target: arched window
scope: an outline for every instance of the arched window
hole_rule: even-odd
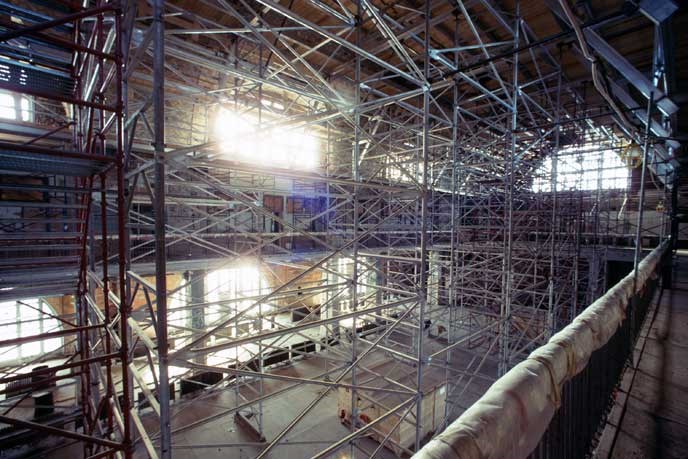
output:
[[[33,121],[34,116],[33,100],[27,96],[15,93],[0,91],[0,118],[28,122]]]
[[[49,304],[41,298],[0,302],[0,340],[7,340],[61,330],[60,322],[50,315],[57,316]],[[28,342],[18,345],[0,347],[0,363],[9,363],[27,360],[54,351],[62,346],[62,338],[53,338]]]

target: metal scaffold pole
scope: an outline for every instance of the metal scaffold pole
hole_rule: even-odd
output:
[[[358,183],[361,179],[360,169],[361,153],[361,116],[359,107],[361,95],[361,58],[357,53],[354,63],[354,94],[353,98],[354,108],[354,134],[351,165],[353,181]],[[360,280],[359,249],[358,235],[359,231],[361,209],[358,197],[359,193],[359,186],[354,182],[352,195],[353,203],[353,217],[352,221],[354,242],[351,249],[352,257],[352,268],[350,292],[351,310],[357,312],[359,304],[359,284]],[[357,357],[357,347],[358,335],[356,331],[358,326],[358,320],[354,316],[351,337],[351,382],[352,386],[351,397],[350,432],[355,433],[359,417],[358,400],[359,398],[355,387],[357,382],[357,369],[354,363]],[[362,0],[357,0],[355,4],[356,9],[354,39],[357,47],[360,47],[362,34],[361,29],[363,19]],[[350,451],[351,457],[355,457],[355,439],[350,442]]]
[[[500,358],[498,375],[504,375],[510,367],[511,361],[511,348],[512,344],[510,340],[512,315],[513,263],[514,215],[515,169],[517,150],[516,130],[518,122],[518,110],[519,86],[518,75],[519,55],[516,51],[513,56],[512,73],[512,79],[513,91],[511,96],[510,153],[506,161],[505,188],[505,201],[504,210],[505,214],[504,237],[503,284],[503,301],[500,320]],[[516,19],[513,31],[514,37],[514,51],[519,48],[520,20],[519,12],[520,2],[516,1]]]
[[[638,193],[638,212],[636,224],[634,256],[634,279],[637,279],[638,267],[641,258],[642,248],[642,233],[646,187],[646,176],[648,165],[649,152],[651,148],[650,141],[650,130],[652,123],[652,113],[654,102],[654,91],[652,91],[648,100],[647,111],[646,129],[644,135],[644,140],[641,166],[641,174],[640,185]]]
[[[558,201],[557,196],[558,178],[557,174],[558,170],[558,162],[559,148],[561,136],[560,116],[560,112],[562,81],[562,70],[560,69],[557,76],[556,111],[556,116],[555,121],[557,125],[555,129],[555,138],[551,153],[551,165],[550,187],[552,211],[551,216],[549,258],[550,256],[549,275],[548,308],[548,336],[553,335],[556,331],[558,326],[557,321],[558,314],[557,305],[555,304],[556,298],[555,283],[557,266],[556,261],[557,247],[559,227],[558,218]]]
[[[284,2],[275,1],[117,2],[102,0],[89,7],[64,3],[52,15],[14,11],[20,20],[0,33],[0,42],[18,54],[5,62],[28,86],[0,78],[0,90],[12,93],[14,120],[2,118],[0,128],[20,140],[0,143],[0,162],[34,184],[0,180],[0,190],[32,192],[29,202],[0,201],[2,209],[21,208],[22,218],[0,228],[0,298],[13,298],[3,282],[10,277],[24,298],[40,296],[51,286],[77,300],[69,315],[50,312],[60,328],[0,341],[2,350],[60,338],[65,350],[52,378],[78,382],[74,405],[85,420],[71,431],[32,425],[26,428],[72,438],[87,457],[171,457],[180,450],[222,449],[222,453],[262,458],[292,455],[299,447],[307,457],[411,455],[430,437],[462,414],[481,393],[545,342],[603,291],[607,245],[633,246],[636,272],[652,227],[653,182],[671,180],[676,165],[670,156],[672,103],[663,92],[633,94],[651,99],[646,111],[629,105],[621,110],[645,131],[643,144],[638,207],[628,186],[623,124],[584,78],[570,81],[562,49],[581,54],[591,36],[627,17],[615,11],[592,20],[584,7],[564,17],[558,1],[545,3],[562,22],[551,21],[554,32],[531,28],[533,9],[518,2],[464,1],[418,3],[417,7],[373,0]],[[605,63],[610,91],[621,104],[627,85],[617,83],[624,73]],[[0,384],[18,383],[23,366],[0,367]],[[195,441],[211,423],[223,423],[222,439]],[[585,58],[584,71],[611,57],[596,49],[596,64]],[[22,230],[32,239],[22,260]],[[22,120],[26,103],[36,115]],[[14,273],[9,268],[20,262],[29,267]],[[45,288],[26,273],[49,280]],[[42,363],[39,357],[20,362],[25,366]],[[8,160],[27,158],[20,167]]]
[[[422,99],[422,145],[420,195],[421,216],[420,214],[419,283],[417,292],[418,298],[417,359],[416,369],[417,375],[416,387],[417,393],[415,402],[416,406],[415,449],[420,449],[422,439],[423,425],[426,421],[423,415],[423,373],[426,366],[426,357],[424,353],[424,344],[426,316],[428,297],[428,272],[429,268],[428,249],[428,218],[430,191],[429,158],[430,140],[430,88],[424,83]],[[425,3],[424,15],[423,77],[426,83],[430,78],[430,59],[429,54],[430,50],[431,10],[430,2]]]
[[[154,0],[153,5],[153,46],[153,85],[155,180],[154,194],[155,238],[155,282],[157,327],[156,331],[159,373],[158,389],[160,408],[160,458],[165,459],[171,458],[170,392],[168,352],[169,347],[168,330],[166,241],[165,172],[165,44],[164,0]]]

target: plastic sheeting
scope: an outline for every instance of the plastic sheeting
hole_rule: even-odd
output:
[[[632,272],[586,309],[568,325],[494,383],[479,400],[470,407],[457,419],[412,457],[419,459],[516,459],[526,457],[534,450],[547,428],[560,404],[561,391],[564,384],[585,368],[593,352],[607,343],[623,322],[627,306],[634,293],[642,291],[651,276],[656,276],[656,269],[667,246],[666,241],[642,260],[638,267],[637,283]]]

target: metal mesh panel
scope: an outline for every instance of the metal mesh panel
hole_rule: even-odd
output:
[[[104,171],[111,163],[101,159],[60,158],[46,154],[41,153],[0,150],[0,169],[8,170],[71,176],[87,176]]]
[[[26,64],[15,62],[0,62],[0,88],[6,84],[9,87],[20,87],[30,88],[33,90],[65,97],[72,97],[74,93],[75,85],[70,76],[63,73]]]

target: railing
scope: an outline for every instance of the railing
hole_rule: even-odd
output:
[[[599,430],[612,403],[612,395],[630,355],[658,283],[658,273],[670,243],[664,242],[644,258],[638,265],[637,274],[633,271],[585,310],[571,323],[493,384],[483,396],[456,420],[413,456],[418,459],[459,458],[463,459],[550,458],[584,458],[590,451],[596,434]]]

